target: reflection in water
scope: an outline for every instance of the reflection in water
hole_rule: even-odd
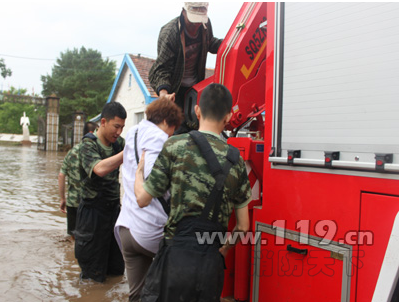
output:
[[[74,256],[74,245],[66,235],[66,219],[64,214],[58,210],[59,205],[57,177],[65,153],[58,152],[46,152],[38,151],[35,147],[5,146],[0,145],[0,257],[1,261],[0,272],[0,301],[127,301],[128,287],[125,277],[112,277],[102,284],[94,282],[83,282],[79,280],[80,269]]]

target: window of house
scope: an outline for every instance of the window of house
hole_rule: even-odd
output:
[[[141,122],[144,118],[144,112],[138,112],[140,113],[136,113],[135,116],[136,123],[134,124],[137,124]]]

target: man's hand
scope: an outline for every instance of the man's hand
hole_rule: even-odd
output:
[[[162,97],[163,97],[170,101],[175,102],[175,93],[169,94],[168,94],[167,90],[163,89],[159,92],[160,99]]]
[[[60,197],[60,210],[64,213],[66,213],[66,207],[65,188],[65,182],[66,176],[61,171],[58,176],[59,193]]]
[[[228,248],[224,245],[225,246],[222,246],[219,250],[219,252],[224,256],[222,257],[226,258],[228,250],[230,249]]]
[[[60,202],[60,209],[63,213],[67,213],[66,208],[66,202],[65,198],[63,199],[61,199]]]

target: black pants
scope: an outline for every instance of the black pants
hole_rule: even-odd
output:
[[[223,257],[219,251],[220,244],[216,243],[211,245],[199,244],[196,237],[191,232],[187,233],[184,230],[176,235],[171,242],[164,239],[161,243],[160,249],[149,269],[141,295],[141,301],[200,301],[204,302],[219,301],[223,287],[225,266]]]
[[[187,133],[194,129],[198,129],[198,126],[193,124],[188,121],[187,120],[186,114],[184,114],[184,118],[180,126],[174,133],[175,135],[180,134]],[[186,92],[191,88],[189,87],[180,87],[180,88],[175,97],[175,103],[180,107],[183,112],[188,110],[189,109],[184,109],[185,104],[185,98]]]
[[[77,218],[75,233],[75,255],[82,270],[81,277],[84,279],[89,278],[102,283],[105,279],[107,274],[114,275],[122,275],[124,272],[124,261],[118,245],[115,239],[113,231],[115,223],[118,217],[120,210],[119,200],[112,203],[98,203],[91,201],[87,203],[83,200],[78,207]]]

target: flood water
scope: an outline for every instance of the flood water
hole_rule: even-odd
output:
[[[37,151],[35,144],[31,147],[11,146],[0,145],[0,297],[0,301],[128,301],[128,286],[125,276],[108,278],[104,284],[79,280],[80,269],[74,255],[74,244],[66,234],[66,215],[59,211],[58,183],[57,178],[62,161],[66,153],[62,152],[49,152]]]

